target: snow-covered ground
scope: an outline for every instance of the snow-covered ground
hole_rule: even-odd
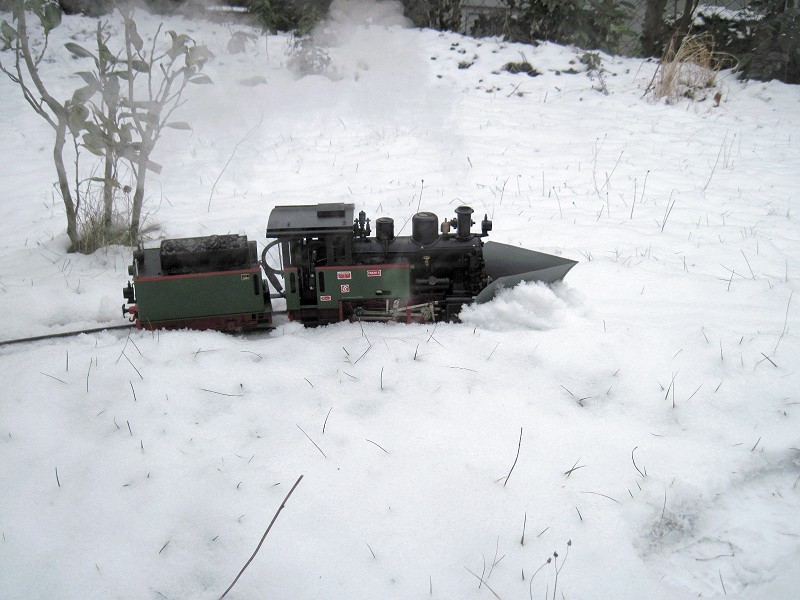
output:
[[[216,84],[193,88],[178,118],[192,122],[192,132],[169,132],[154,157],[165,169],[149,186],[149,218],[167,238],[239,231],[262,243],[267,216],[273,205],[341,200],[402,223],[420,207],[445,217],[463,203],[494,219],[491,238],[581,261],[557,286],[523,285],[464,313],[462,324],[416,325],[340,324],[311,330],[286,322],[269,334],[238,337],[211,332],[103,333],[0,348],[0,597],[13,599],[92,598],[218,598],[244,565],[293,483],[304,475],[259,552],[227,598],[240,598],[794,598],[800,578],[800,390],[799,285],[800,89],[778,83],[741,82],[723,72],[705,101],[655,102],[644,94],[656,67],[651,62],[602,56],[607,96],[585,72],[580,50],[548,44],[533,47],[404,27],[394,5],[338,1],[321,38],[332,59],[329,75],[297,76],[287,68],[287,36],[261,37],[236,54],[227,45],[240,26],[171,17],[165,27],[188,33],[217,54],[206,70]],[[52,188],[51,133],[6,77],[0,80],[0,248],[0,340],[124,323],[119,311],[131,250],[115,246],[88,256],[67,254],[63,209]],[[42,75],[66,98],[80,82],[73,73],[86,67],[60,51],[65,40],[90,43],[96,22],[69,16],[55,32]],[[501,67],[524,56],[542,75],[508,74]],[[140,31],[152,37],[160,20],[140,13]]]

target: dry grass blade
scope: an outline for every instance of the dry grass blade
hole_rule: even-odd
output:
[[[643,479],[646,478],[646,474],[636,465],[634,457],[635,450],[639,448],[636,445],[631,452],[631,460],[632,458],[633,465],[636,470]]]
[[[323,457],[327,458],[327,456],[324,452],[314,440],[297,424],[296,425],[297,427],[305,436],[317,449],[323,456]]]
[[[612,497],[608,495],[596,492],[590,491],[581,491],[580,493],[597,495],[608,499],[611,500],[619,505],[619,501]]]
[[[483,585],[485,585],[488,590],[499,600],[502,600],[500,596],[489,586],[483,578],[472,571],[468,568],[464,568]]]
[[[506,477],[503,485],[505,487],[516,465],[518,460],[521,447],[522,436],[523,432],[522,426],[520,429],[520,433],[517,452],[515,458],[514,462],[507,476]]]

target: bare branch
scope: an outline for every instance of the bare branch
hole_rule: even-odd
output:
[[[264,541],[290,497],[299,484],[303,477],[302,474],[297,480],[288,493],[273,517],[255,550],[251,556],[239,572],[231,584],[220,597],[219,600],[222,600],[229,592],[237,582],[243,573],[253,560],[259,551]]]

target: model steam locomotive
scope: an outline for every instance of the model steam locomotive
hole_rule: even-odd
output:
[[[160,247],[136,250],[128,273],[134,278],[122,292],[128,305],[122,309],[140,329],[194,328],[230,331],[272,328],[273,298],[284,298],[288,318],[311,326],[346,320],[420,322],[455,320],[464,303],[490,301],[499,286],[512,286],[522,281],[554,282],[564,277],[576,261],[499,243],[482,241],[492,229],[492,222],[484,216],[480,233],[472,233],[472,207],[457,207],[454,218],[440,222],[432,212],[419,212],[411,218],[411,236],[396,235],[392,218],[376,218],[374,238],[364,210],[354,219],[354,205],[342,203],[274,207],[270,215],[265,236],[270,239],[258,260],[256,242],[239,235],[219,235],[161,241]],[[268,254],[273,247],[280,253],[280,269],[268,264]]]

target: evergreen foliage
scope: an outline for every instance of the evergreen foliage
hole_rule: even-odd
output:
[[[574,45],[584,48],[601,50],[611,53],[617,52],[623,33],[628,31],[629,14],[633,9],[633,4],[626,0],[503,0],[510,10],[506,25],[506,35],[514,41],[527,42],[542,40]]]
[[[794,0],[752,0],[746,10],[730,13],[700,12],[694,31],[710,33],[714,37],[717,50],[726,52],[736,57],[740,77],[746,79],[765,80],[777,79],[789,83],[800,83],[800,8]]]
[[[326,0],[268,0],[246,0],[245,5],[247,12],[254,16],[258,24],[266,31],[275,33],[279,31],[307,33],[319,19],[321,15],[326,13],[330,2]]]

